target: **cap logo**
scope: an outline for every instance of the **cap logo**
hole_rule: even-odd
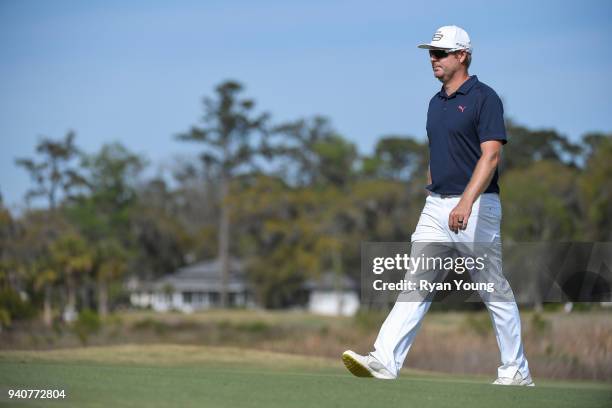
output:
[[[432,39],[432,41],[438,41],[442,39],[443,35],[440,31],[437,31],[434,35]]]

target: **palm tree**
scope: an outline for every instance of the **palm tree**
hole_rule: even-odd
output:
[[[28,171],[34,183],[34,187],[27,191],[26,198],[28,204],[33,197],[43,197],[47,199],[48,211],[44,214],[43,227],[37,226],[34,235],[39,237],[33,243],[37,249],[27,248],[26,252],[35,252],[36,257],[46,257],[50,250],[49,245],[61,231],[61,225],[57,222],[60,218],[57,210],[58,196],[61,192],[64,197],[68,197],[74,189],[87,184],[72,162],[81,154],[74,142],[75,132],[68,132],[64,139],[56,140],[44,138],[39,141],[36,147],[36,151],[39,155],[39,160],[28,158],[19,158],[15,160],[16,165],[22,167]],[[51,300],[52,286],[58,278],[58,274],[51,264],[49,257],[42,259],[36,259],[29,269],[31,272],[35,273],[34,279],[35,287],[44,292],[44,307],[43,318],[46,325],[52,325],[52,309]],[[34,218],[37,218],[37,212],[33,210]]]
[[[126,271],[127,253],[116,239],[107,239],[96,244],[96,274],[98,298],[98,312],[101,317],[106,317],[109,311],[108,302],[108,283],[113,280],[118,278]]]
[[[77,281],[79,277],[92,269],[93,263],[93,255],[86,242],[81,236],[73,232],[69,232],[59,237],[55,242],[50,245],[51,256],[53,263],[64,279],[66,287],[66,303],[64,311],[64,321],[73,321],[76,317],[76,297]]]

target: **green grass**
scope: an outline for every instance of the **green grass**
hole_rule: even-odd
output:
[[[400,406],[423,407],[550,407],[609,407],[612,401],[612,386],[600,383],[536,381],[536,388],[495,387],[488,384],[491,378],[452,376],[405,370],[397,381],[386,381],[355,378],[345,371],[340,361],[240,349],[165,345],[139,346],[134,345],[31,352],[23,351],[0,352],[0,405],[15,406],[134,407],[316,407],[391,407]],[[63,401],[46,402],[39,400],[7,400],[7,388],[65,389],[68,397]]]

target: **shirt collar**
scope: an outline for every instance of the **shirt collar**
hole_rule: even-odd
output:
[[[478,79],[476,75],[472,75],[463,83],[455,93],[455,94],[459,93],[465,95],[469,92],[474,85],[478,82]],[[443,85],[438,95],[443,98],[448,99],[448,95],[446,95],[446,92]]]

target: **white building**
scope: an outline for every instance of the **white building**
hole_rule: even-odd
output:
[[[174,274],[163,277],[153,282],[138,283],[133,281],[128,283],[128,288],[131,292],[130,301],[133,306],[140,307],[149,307],[157,312],[176,310],[188,313],[194,311],[212,308],[220,306],[222,282],[220,271],[220,262],[216,260],[199,262],[179,269]],[[234,259],[230,260],[228,290],[228,300],[229,306],[238,307],[254,307],[252,292],[244,278],[243,267],[240,261]]]
[[[134,307],[147,308],[160,312],[170,311],[174,310],[189,313],[194,311],[220,307],[221,280],[220,263],[216,260],[199,262],[179,269],[172,275],[165,276],[153,282],[139,282],[132,280],[127,283],[127,287],[130,292],[130,302]],[[354,315],[359,307],[359,299],[355,283],[346,276],[337,277],[331,273],[325,273],[318,279],[309,280],[304,284],[300,304],[297,301],[295,306],[316,314],[350,316]],[[228,298],[229,306],[250,308],[255,307],[253,291],[245,276],[243,263],[233,258],[230,262],[230,270],[228,286]]]
[[[307,310],[313,313],[334,316],[352,316],[359,310],[360,302],[355,282],[347,276],[338,276],[330,272],[324,274],[318,279],[308,280],[304,286],[309,293],[307,306]]]

